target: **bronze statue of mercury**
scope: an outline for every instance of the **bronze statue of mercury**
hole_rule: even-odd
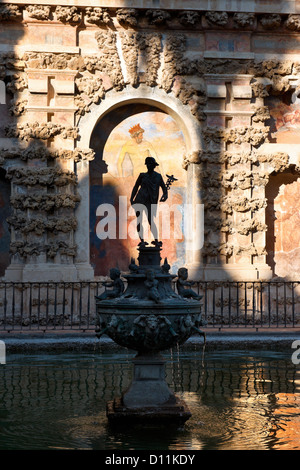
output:
[[[151,243],[158,247],[163,243],[158,241],[158,232],[156,224],[154,220],[156,214],[160,188],[161,188],[163,193],[160,199],[160,203],[166,201],[168,197],[168,189],[160,173],[154,170],[158,164],[153,157],[146,157],[145,162],[148,172],[140,173],[133,188],[131,195],[130,202],[132,206],[137,205],[134,207],[138,220],[137,229],[140,239],[139,247],[143,247],[148,244],[144,239],[144,231],[142,225],[143,212],[146,215],[154,241]]]

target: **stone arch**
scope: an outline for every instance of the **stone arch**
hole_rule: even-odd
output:
[[[145,85],[141,85],[137,88],[127,86],[125,90],[121,92],[113,90],[107,93],[104,100],[98,105],[94,104],[86,115],[80,118],[79,124],[79,129],[80,137],[79,146],[83,148],[89,148],[92,132],[98,121],[102,119],[106,114],[121,106],[131,103],[142,103],[150,105],[162,110],[169,114],[177,122],[183,133],[187,147],[187,152],[199,151],[203,147],[200,123],[191,113],[188,105],[184,105],[177,99],[172,94],[168,94],[158,87],[149,87]]]
[[[112,90],[106,94],[105,99],[98,105],[95,104],[91,107],[90,112],[80,118],[78,125],[79,131],[78,147],[83,148],[91,148],[92,133],[97,125],[107,114],[111,113],[118,108],[135,104],[143,104],[146,106],[153,107],[166,113],[174,119],[183,134],[186,148],[186,154],[188,155],[194,152],[199,152],[202,148],[202,135],[200,122],[191,114],[189,107],[184,105],[177,99],[172,94],[168,94],[162,90],[156,87],[151,88],[145,85],[141,85],[137,88],[127,86],[125,90],[119,92]],[[78,191],[81,197],[81,202],[77,210],[78,229],[75,236],[78,249],[76,263],[79,276],[83,278],[91,275],[89,236],[89,231],[87,221],[87,214],[89,214],[89,162],[83,161],[78,163],[76,169],[78,177]],[[188,189],[187,201],[191,207],[199,202],[199,193],[195,176],[194,165],[189,165],[187,178],[189,182]],[[200,257],[199,254],[198,240],[189,241],[189,245],[186,251],[186,264],[192,263],[195,264]],[[194,217],[190,213],[189,217]],[[79,274],[82,269],[82,275]]]

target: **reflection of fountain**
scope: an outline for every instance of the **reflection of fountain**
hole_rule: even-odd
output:
[[[155,246],[139,246],[138,266],[133,259],[129,267],[130,272],[121,276],[126,279],[128,284],[126,291],[120,276],[120,272],[116,269],[111,270],[112,288],[96,298],[97,316],[97,324],[96,333],[99,338],[105,333],[118,344],[138,352],[133,360],[134,368],[134,377],[128,390],[123,393],[121,397],[107,403],[107,416],[110,422],[157,423],[161,424],[174,422],[180,424],[184,423],[191,415],[185,403],[177,398],[169,388],[165,380],[165,361],[160,352],[176,345],[182,344],[195,332],[205,336],[198,326],[202,325],[201,308],[199,303],[200,297],[188,288],[186,280],[187,274],[183,269],[179,270],[178,287],[178,295],[172,288],[172,281],[176,276],[169,273],[170,268],[166,259],[161,266],[160,247],[157,243]]]

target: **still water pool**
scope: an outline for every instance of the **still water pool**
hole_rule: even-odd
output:
[[[112,429],[108,426],[105,411],[107,401],[119,396],[131,381],[133,354],[125,352],[102,352],[88,353],[7,355],[6,364],[0,366],[0,449],[29,449],[160,450],[300,450],[300,365],[294,365],[289,353],[246,351],[206,352],[201,354],[198,350],[186,352],[171,351],[163,354],[167,361],[167,383],[189,406],[192,416],[182,428],[154,430]]]

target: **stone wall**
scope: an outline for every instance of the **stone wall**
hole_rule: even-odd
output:
[[[214,2],[215,10],[210,9],[210,2],[160,2],[161,9],[147,7],[144,1],[131,2],[131,8],[125,8],[125,2],[101,2],[102,7],[90,6],[75,1],[67,4],[5,2],[0,5],[1,30],[0,39],[0,79],[5,83],[6,93],[1,96],[0,162],[11,185],[11,214],[7,221],[11,231],[10,251],[11,263],[4,274],[7,279],[26,280],[73,280],[94,278],[89,258],[88,227],[86,212],[88,205],[88,162],[94,158],[95,150],[88,146],[93,128],[85,123],[96,122],[106,112],[110,112],[121,103],[133,101],[147,101],[166,111],[172,110],[178,122],[192,123],[184,128],[187,152],[182,157],[182,164],[188,173],[187,197],[193,204],[202,203],[205,209],[205,242],[203,247],[193,243],[187,255],[187,263],[192,276],[200,278],[266,279],[275,274],[292,277],[300,272],[291,267],[292,252],[299,249],[297,240],[284,244],[287,256],[274,258],[267,250],[267,232],[274,228],[267,218],[268,196],[266,189],[274,175],[292,174],[295,195],[300,193],[299,172],[299,143],[297,139],[297,119],[293,125],[293,139],[283,146],[278,129],[279,115],[272,112],[269,99],[275,97],[288,108],[293,104],[294,108],[283,112],[284,116],[298,112],[300,16],[293,2],[266,4],[262,2],[247,2],[244,11],[234,11],[235,2]],[[285,203],[294,204],[297,197],[293,196]]]

